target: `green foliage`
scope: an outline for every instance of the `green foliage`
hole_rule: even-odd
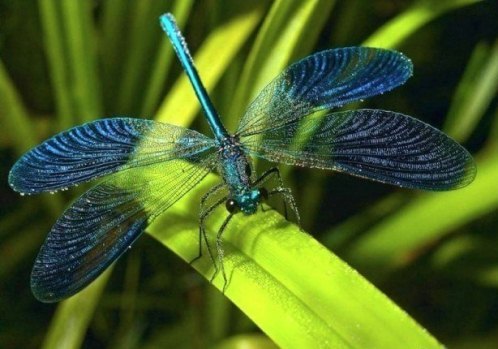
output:
[[[288,182],[293,184],[307,235],[272,209],[250,217],[236,216],[223,236],[228,287],[221,294],[224,284],[220,274],[209,284],[215,270],[207,255],[190,266],[186,264],[198,254],[198,199],[218,178],[211,176],[153,223],[148,231],[160,244],[144,236],[132,250],[91,286],[55,308],[35,301],[29,293],[29,270],[44,236],[70,199],[66,193],[18,199],[4,184],[0,209],[0,347],[95,348],[219,347],[298,348],[441,348],[435,337],[453,348],[494,348],[498,334],[497,308],[498,262],[497,210],[498,204],[498,112],[497,85],[498,77],[496,4],[488,1],[468,0],[366,1],[362,0],[270,1],[233,2],[176,0],[172,2],[109,0],[103,2],[42,0],[21,2],[0,1],[0,141],[4,179],[17,156],[55,132],[95,118],[117,115],[150,117],[179,125],[204,127],[198,102],[158,23],[159,14],[172,10],[188,41],[201,76],[229,128],[233,130],[246,106],[260,89],[291,62],[316,50],[338,46],[364,45],[399,49],[414,59],[415,78],[394,92],[365,102],[370,107],[401,111],[440,126],[475,153],[479,171],[475,182],[463,190],[445,193],[417,193],[323,173],[285,169]],[[213,239],[226,213],[220,207],[208,222],[209,239]]]
[[[269,210],[259,216],[237,217],[224,234],[224,266],[230,283],[224,293],[281,347],[312,348],[318,347],[349,348],[393,348],[403,342],[406,348],[439,348],[437,341],[429,335],[385,296],[346,264],[332,254],[310,236],[295,226],[287,223],[275,211]],[[157,221],[150,229],[152,235],[187,261],[192,260],[199,250],[190,242],[196,239],[198,227],[190,209],[193,200],[189,200],[187,205],[179,203],[174,210]],[[193,266],[209,280],[214,272],[212,263],[206,258],[200,263]],[[209,226],[211,240],[216,237],[217,227],[223,222],[224,211],[219,209]],[[222,277],[218,275],[212,282],[218,289],[223,290],[224,284]]]

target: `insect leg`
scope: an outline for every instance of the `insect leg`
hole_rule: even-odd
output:
[[[284,188],[284,186],[282,178],[279,170],[277,167],[273,167],[263,173],[253,184],[261,187],[261,186],[272,178],[277,178],[278,188]],[[287,203],[285,199],[283,200],[284,208],[284,216],[287,221],[288,219],[288,214]]]
[[[301,230],[301,221],[298,209],[294,198],[291,192],[290,188],[284,187],[277,187],[268,193],[269,196],[276,195],[282,195],[284,202],[288,203],[291,208],[296,216],[297,224]]]
[[[277,167],[273,167],[264,172],[259,178],[257,178],[253,184],[259,186],[265,183],[270,179],[274,177],[276,177],[278,181],[278,185],[279,187],[283,187],[283,181],[278,168]]]
[[[225,220],[222,225],[221,225],[216,237],[216,243],[218,262],[221,270],[224,283],[222,291],[225,292],[225,291],[227,284],[227,280],[226,273],[225,271],[223,262],[224,252],[221,238],[224,231],[226,227],[232,218],[234,214],[230,213]],[[218,269],[216,269],[210,281],[212,282],[214,279],[218,271]]]
[[[200,215],[199,220],[199,243],[204,239],[208,253],[210,259],[213,265],[215,270],[214,275],[218,274],[218,267],[210,246],[208,238],[205,229],[204,222],[207,218],[214,210],[217,207],[223,203],[227,199],[224,197],[211,206]],[[199,255],[190,262],[191,264],[203,255]]]
[[[193,259],[190,263],[192,263],[202,257],[202,240],[204,239],[210,258],[215,266],[216,269],[215,261],[211,251],[205,230],[204,223],[208,216],[213,212],[215,208],[223,203],[226,199],[226,196],[216,202],[212,205],[206,208],[206,201],[216,193],[223,187],[223,183],[220,183],[212,188],[205,194],[202,196],[200,204],[199,225],[199,241],[198,239],[199,252],[198,256]]]

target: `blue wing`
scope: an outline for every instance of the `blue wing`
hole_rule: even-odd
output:
[[[323,51],[309,56],[290,66],[265,87],[250,105],[241,120],[237,133],[239,135],[247,135],[264,132],[264,130],[279,127],[316,111],[341,106],[347,103],[366,98],[391,90],[405,82],[412,74],[412,65],[410,60],[399,52],[383,49],[360,47],[350,47]]]
[[[279,128],[268,130],[260,135],[241,136],[241,140],[245,147],[251,154],[272,161],[301,166],[335,170],[370,179],[399,186],[429,190],[447,190],[465,186],[474,180],[476,172],[475,164],[470,154],[460,145],[440,131],[431,126],[409,116],[389,111],[364,109],[359,110],[331,113],[324,116],[311,115],[298,122],[290,122]]]
[[[200,152],[214,146],[213,140],[197,132],[181,127],[157,122],[150,120],[126,118],[103,119],[70,129],[51,138],[23,155],[13,167],[9,175],[9,184],[14,190],[22,193],[31,194],[48,191],[56,191],[118,171],[177,158],[183,158]]]
[[[126,170],[113,175],[85,193],[70,206],[52,228],[36,259],[31,276],[31,287],[36,298],[44,302],[55,302],[75,294],[91,282],[128,249],[155,217],[173,204],[205,177],[215,166],[215,155],[210,150],[201,154],[189,157],[185,160],[173,160]]]

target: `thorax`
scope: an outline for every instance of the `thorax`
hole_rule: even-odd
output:
[[[218,153],[219,161],[219,171],[229,189],[232,194],[237,194],[242,192],[251,186],[251,169],[248,157],[243,150],[237,138],[233,136],[229,136],[224,138],[220,141],[220,145]]]
[[[250,161],[248,157],[245,153],[237,137],[229,136],[221,139],[219,146],[219,171],[230,192],[227,202],[227,208],[232,205],[232,209],[240,209],[244,214],[249,215],[254,214],[261,200],[261,189],[253,187],[252,176],[252,171]]]

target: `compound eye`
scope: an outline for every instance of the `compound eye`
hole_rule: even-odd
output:
[[[236,202],[232,199],[228,199],[226,202],[226,208],[228,212],[233,213],[237,212],[239,209],[239,208]]]

